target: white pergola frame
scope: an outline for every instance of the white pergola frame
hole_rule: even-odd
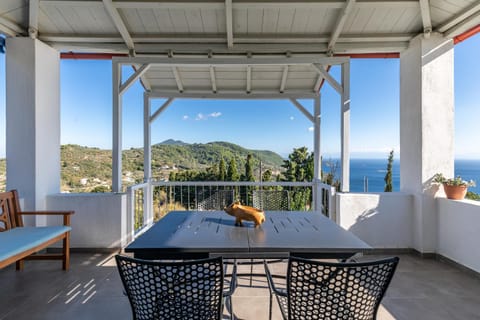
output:
[[[321,116],[320,93],[321,85],[325,80],[341,95],[341,192],[349,192],[350,90],[350,59],[346,57],[291,57],[245,58],[241,57],[215,58],[165,58],[143,57],[119,57],[112,60],[113,94],[113,144],[112,167],[112,192],[122,192],[122,96],[136,80],[141,79],[146,90],[144,94],[144,182],[151,182],[151,126],[161,113],[167,109],[174,100],[179,98],[198,99],[237,99],[246,100],[269,99],[287,99],[314,124],[314,181],[317,186],[321,181],[321,150],[320,146],[321,126]],[[282,66],[283,70],[278,90],[255,90],[251,86],[251,71],[252,66]],[[246,87],[235,90],[223,91],[218,90],[215,77],[215,68],[228,66],[245,67],[247,76]],[[288,68],[293,65],[302,65],[310,67],[319,75],[314,87],[303,90],[291,91],[285,90],[285,84],[288,72]],[[211,90],[187,90],[183,85],[178,72],[178,67],[209,67],[211,79]],[[178,90],[163,90],[159,88],[151,88],[148,79],[144,78],[145,72],[153,65],[172,68]],[[336,81],[324,67],[333,65],[341,65],[341,82]],[[121,71],[123,65],[132,65],[136,71],[122,83]],[[314,99],[313,114],[298,102],[298,99]],[[152,115],[151,99],[167,99]],[[315,210],[319,204],[318,200],[319,189],[314,187]]]

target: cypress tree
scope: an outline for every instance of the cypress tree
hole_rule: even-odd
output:
[[[227,176],[227,171],[225,162],[223,156],[220,160],[219,165],[219,169],[218,180],[221,181],[225,181],[225,180]]]
[[[387,168],[387,172],[384,179],[385,182],[385,186],[384,191],[387,192],[391,192],[393,191],[392,178],[392,171],[393,163],[394,151],[392,150],[389,155],[388,160]]]
[[[255,181],[255,178],[253,172],[253,167],[252,160],[253,158],[251,154],[248,154],[246,159],[245,170],[245,181]]]
[[[233,157],[230,161],[227,171],[227,180],[230,181],[239,181],[239,174],[237,168],[236,162],[234,158]]]

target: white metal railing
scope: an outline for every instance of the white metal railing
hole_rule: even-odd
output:
[[[140,233],[143,228],[151,224],[152,219],[150,219],[151,213],[151,205],[149,199],[151,199],[150,194],[151,187],[149,183],[143,183],[127,187],[127,211],[128,209],[127,229],[130,230],[131,238],[133,238]]]
[[[157,181],[149,183],[144,183],[128,187],[128,202],[129,222],[133,235],[137,235],[147,226],[160,219],[167,213],[174,210],[220,210],[225,206],[237,200],[246,205],[255,205],[267,210],[287,210],[291,211],[312,210],[317,210],[330,217],[334,218],[334,204],[332,199],[335,194],[335,188],[323,183],[307,182],[255,182],[239,181],[235,182],[215,181],[185,181],[163,182]],[[281,203],[270,196],[281,192]]]

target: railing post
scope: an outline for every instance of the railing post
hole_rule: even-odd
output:
[[[153,190],[152,185],[150,181],[148,181],[145,186],[144,189],[144,198],[143,209],[144,213],[143,220],[143,226],[145,226],[149,225],[153,223]]]
[[[312,196],[314,211],[318,212],[323,213],[323,209],[322,192],[322,181],[319,179],[314,179],[313,192],[313,198]]]
[[[126,243],[130,243],[134,239],[135,227],[134,228],[135,222],[134,223],[135,216],[135,194],[134,196],[135,190],[131,187],[127,187],[127,214],[125,224],[125,233]]]
[[[336,195],[335,197],[336,191],[335,187],[331,186],[328,186],[327,192],[328,202],[328,215],[330,219],[336,222],[337,222],[336,211],[336,205],[335,200],[336,202]]]

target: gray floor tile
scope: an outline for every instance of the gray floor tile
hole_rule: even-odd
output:
[[[78,320],[89,319],[131,319],[131,312],[128,300],[123,294],[123,287],[112,256],[104,254],[72,254],[72,265],[69,271],[62,271],[59,262],[30,261],[26,263],[24,271],[16,272],[13,266],[0,270],[0,320],[34,320],[67,319]],[[377,318],[381,320],[402,319],[448,319],[461,320],[480,319],[480,277],[472,275],[446,263],[410,255],[400,255],[400,264],[379,310]],[[268,319],[269,292],[265,276],[252,278],[252,287],[248,274],[238,278],[239,285],[233,297],[234,312],[238,319]],[[269,266],[273,273],[284,274],[286,270],[286,263],[277,263]],[[279,310],[274,300],[273,319],[280,319]],[[238,267],[240,273],[250,273],[250,266],[244,265]],[[254,265],[254,273],[263,273],[263,265]],[[380,258],[382,256],[364,256],[361,260],[370,260]],[[224,318],[228,319],[229,313],[225,309]]]

